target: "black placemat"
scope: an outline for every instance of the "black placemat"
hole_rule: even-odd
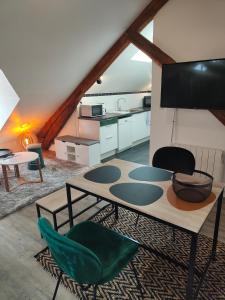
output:
[[[143,166],[135,169],[128,174],[129,177],[136,180],[143,181],[166,181],[171,179],[172,175],[172,173],[166,170],[161,169],[147,166]]]
[[[121,172],[119,168],[114,166],[110,166],[103,166],[90,171],[85,174],[84,177],[85,178],[88,180],[98,183],[103,183],[107,184],[116,182],[121,176]]]
[[[121,184],[116,184],[110,187],[110,192],[115,196],[129,203],[136,205],[143,206],[151,204],[158,200],[162,195],[163,194],[163,190],[162,188],[155,185],[150,184],[138,183],[119,183]]]

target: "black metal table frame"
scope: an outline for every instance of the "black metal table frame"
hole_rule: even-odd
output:
[[[217,206],[215,222],[211,253],[210,254],[206,263],[204,269],[202,273],[198,272],[196,268],[196,261],[197,247],[198,237],[199,233],[196,233],[189,230],[168,222],[156,217],[143,213],[132,208],[112,200],[103,197],[99,195],[76,186],[72,184],[66,183],[67,198],[68,204],[68,209],[70,229],[74,226],[73,220],[74,220],[72,207],[71,188],[76,189],[87,194],[101,199],[114,205],[115,218],[118,219],[118,206],[136,213],[143,216],[154,220],[158,222],[173,228],[189,234],[191,237],[189,260],[188,265],[186,265],[160,252],[145,245],[140,244],[140,246],[150,251],[163,258],[168,260],[173,263],[180,266],[185,269],[188,269],[188,277],[186,289],[186,300],[192,300],[197,299],[198,294],[211,262],[213,260],[216,258],[216,251],[218,240],[218,235],[222,203],[223,199],[223,193],[224,191],[223,188],[217,200]],[[195,291],[193,286],[194,284],[194,278],[196,274],[199,278],[199,282]],[[112,212],[104,218],[104,219],[113,213]]]

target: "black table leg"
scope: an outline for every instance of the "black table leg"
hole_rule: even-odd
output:
[[[217,204],[216,218],[215,222],[214,233],[213,239],[212,252],[212,258],[215,259],[216,255],[216,251],[218,239],[218,234],[220,221],[221,211],[222,204],[223,198],[223,194],[224,190],[223,189],[218,199]]]
[[[195,269],[195,262],[197,249],[197,245],[198,235],[195,233],[193,233],[191,237],[191,241],[190,254],[188,268],[188,277],[186,293],[186,298],[187,300],[191,300],[194,299],[194,293],[193,288]]]
[[[67,200],[68,204],[68,208],[69,220],[70,228],[74,227],[73,226],[73,214],[72,207],[71,192],[71,188],[69,184],[66,184]]]

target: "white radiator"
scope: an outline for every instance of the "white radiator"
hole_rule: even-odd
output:
[[[203,147],[183,144],[179,144],[175,143],[174,146],[182,147],[192,152],[195,158],[196,162],[196,164],[195,169],[199,170],[204,171],[210,174],[214,177],[215,181],[219,181],[222,182],[224,181],[225,163],[225,153],[223,150],[210,148]]]

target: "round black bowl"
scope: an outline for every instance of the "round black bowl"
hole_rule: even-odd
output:
[[[173,174],[172,179],[172,183],[173,189],[176,195],[180,198],[186,201],[194,203],[198,203],[203,201],[207,199],[208,198],[210,194],[212,189],[213,177],[207,173],[198,170],[194,170],[193,175],[188,175],[181,173],[177,172]]]

